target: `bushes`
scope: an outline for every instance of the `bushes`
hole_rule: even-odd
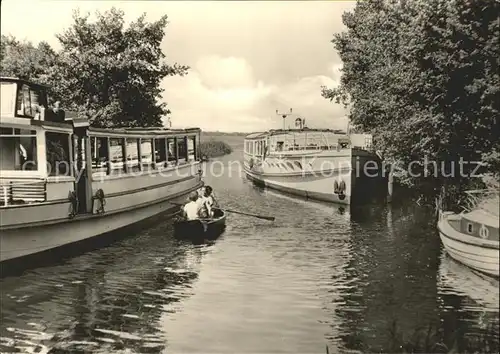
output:
[[[200,151],[200,156],[205,156],[209,158],[218,157],[225,155],[230,154],[232,151],[231,147],[226,143],[222,141],[210,140],[211,141],[201,142],[199,147]]]

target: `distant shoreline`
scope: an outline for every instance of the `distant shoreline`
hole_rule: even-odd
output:
[[[245,136],[250,134],[252,133],[238,132],[228,132],[210,131],[202,131],[202,135],[213,136]]]

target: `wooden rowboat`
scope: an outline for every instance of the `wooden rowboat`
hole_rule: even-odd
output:
[[[188,239],[211,239],[216,238],[223,232],[225,228],[226,214],[224,210],[220,209],[214,209],[214,218],[191,220],[183,220],[179,219],[173,222],[175,238]]]

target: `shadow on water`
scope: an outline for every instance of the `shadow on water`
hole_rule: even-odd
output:
[[[168,342],[156,325],[162,314],[177,311],[176,304],[182,299],[190,296],[192,284],[197,279],[202,256],[211,250],[215,241],[196,245],[176,240],[172,234],[172,227],[168,224],[159,224],[109,247],[75,257],[54,265],[27,271],[20,276],[1,278],[2,300],[0,352],[25,351],[44,353],[110,352],[127,348],[140,353],[161,352]]]
[[[114,243],[124,239],[132,235],[136,235],[146,228],[156,224],[162,220],[171,219],[175,214],[171,211],[167,211],[137,223],[92,238],[76,242],[53,249],[31,255],[18,259],[6,261],[0,264],[0,279],[11,276],[22,275],[26,270],[67,263],[72,258],[79,256],[85,253],[90,252],[113,245]]]

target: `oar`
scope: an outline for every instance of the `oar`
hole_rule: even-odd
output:
[[[225,211],[248,216],[266,220],[273,221],[275,220],[275,217],[269,216],[260,215],[247,213],[239,211],[228,209],[216,208],[212,208],[215,209],[223,210]],[[183,204],[173,202],[170,203],[176,205],[181,206],[185,205]]]
[[[275,219],[275,217],[269,216],[260,215],[247,213],[239,211],[229,209],[213,208],[216,209],[222,210],[233,213],[238,214],[254,217],[261,219],[272,221],[276,220]]]

